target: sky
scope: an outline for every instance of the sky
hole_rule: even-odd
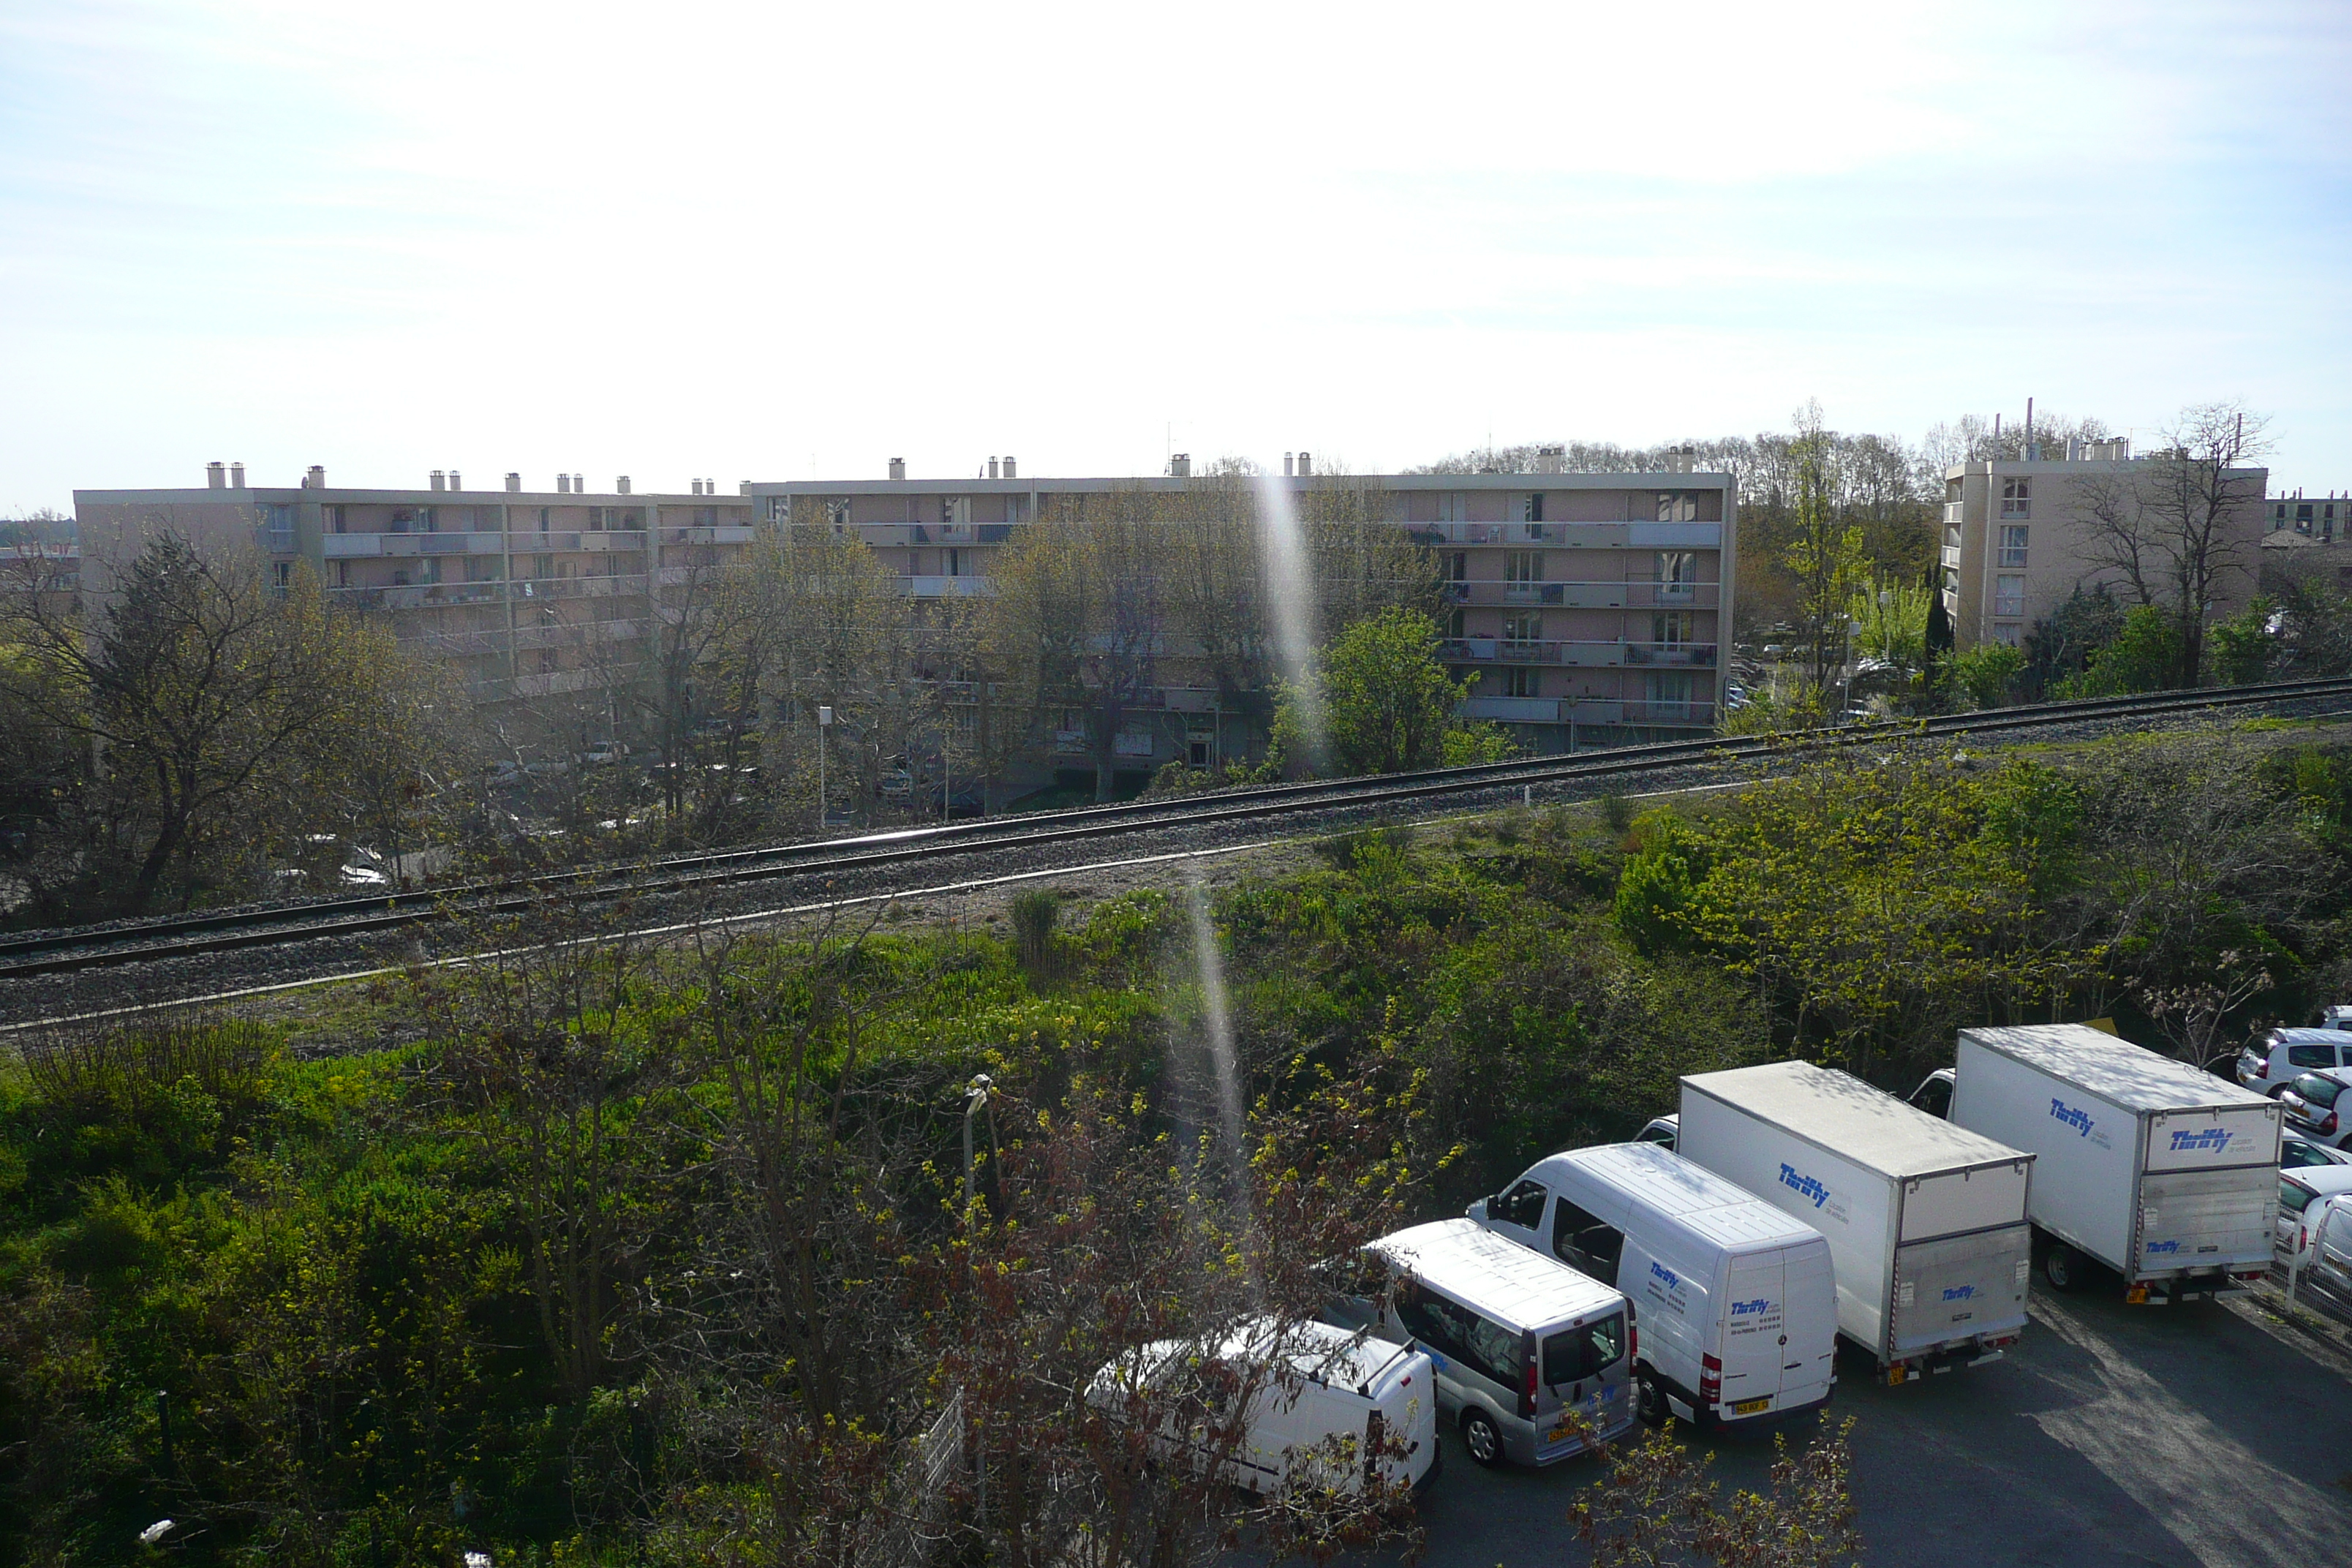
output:
[[[2149,434],[2188,404],[2236,397],[2272,418],[2273,489],[2352,489],[2352,3],[1708,3],[1080,5],[323,4],[0,0],[0,516],[70,504],[72,489],[199,484],[207,460],[244,461],[257,484],[290,484],[314,462],[338,485],[420,485],[433,468],[547,489],[558,470],[682,491],[691,479],[880,479],[895,456],[917,477],[967,475],[1010,453],[1026,474],[1156,474],[1171,450],[1271,458],[1294,448],[1376,472],[1495,443],[1580,438],[1638,444],[1780,429],[1812,397],[1833,426],[1916,438],[1938,421],[2039,408]]]

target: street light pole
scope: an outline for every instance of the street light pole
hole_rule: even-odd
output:
[[[821,704],[816,711],[820,731],[819,742],[820,787],[818,805],[819,810],[818,828],[821,836],[827,825],[826,754],[826,734],[833,721],[834,710],[830,706]]]

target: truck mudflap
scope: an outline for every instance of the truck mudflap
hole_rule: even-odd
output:
[[[1951,1350],[2014,1335],[2024,1326],[2032,1254],[2032,1227],[2022,1223],[1905,1245],[1895,1252],[1892,1321],[1882,1359],[1889,1363],[1939,1357]]]

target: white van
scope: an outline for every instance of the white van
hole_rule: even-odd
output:
[[[1213,1344],[1185,1338],[1143,1343],[1099,1369],[1087,1390],[1088,1404],[1114,1416],[1125,1415],[1132,1394],[1164,1424],[1154,1443],[1158,1458],[1222,1454],[1227,1479],[1254,1491],[1271,1492],[1291,1480],[1348,1491],[1360,1490],[1380,1449],[1389,1482],[1417,1488],[1434,1479],[1440,1468],[1435,1379],[1429,1356],[1383,1339],[1316,1321],[1288,1323],[1263,1316],[1244,1321]],[[1176,1430],[1170,1417],[1178,1409],[1224,1410],[1233,1398],[1243,1401],[1239,1431]],[[1323,1473],[1337,1460],[1346,1468]]]
[[[1471,1457],[1481,1465],[1553,1463],[1622,1436],[1635,1424],[1632,1373],[1637,1346],[1633,1308],[1621,1292],[1461,1218],[1415,1226],[1364,1246],[1339,1280],[1326,1315],[1343,1328],[1363,1328],[1425,1352],[1433,1366],[1441,1416],[1456,1423]]]
[[[1702,1426],[1815,1409],[1828,1401],[1835,1380],[1836,1294],[1828,1241],[1818,1232],[1723,1178],[1651,1142],[1567,1151],[1540,1162],[1500,1194],[1470,1205],[1469,1217],[1497,1234],[1553,1257],[1619,1289],[1639,1306],[1646,1332],[1636,1367],[1638,1412],[1654,1426],[1671,1414]]]

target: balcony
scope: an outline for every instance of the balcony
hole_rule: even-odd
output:
[[[1559,699],[1475,696],[1462,700],[1455,710],[1457,716],[1466,719],[1526,723],[1556,723],[1560,721],[1560,702]]]
[[[664,529],[660,531],[663,543],[685,545],[717,545],[747,544],[752,541],[754,530],[747,525],[702,525]]]
[[[1948,529],[1957,531],[1963,523],[1963,503],[1958,501],[1947,501],[1943,508],[1943,519]]]
[[[1715,721],[1715,704],[1709,700],[1688,700],[1685,701],[1626,701],[1622,704],[1622,722],[1633,724],[1711,725]]]
[[[1450,603],[1470,605],[1538,605],[1574,608],[1682,608],[1714,609],[1719,605],[1720,584],[1639,578],[1623,580],[1575,580],[1534,584],[1499,582],[1489,579],[1449,582],[1444,586]]]
[[[1624,664],[1658,667],[1710,668],[1716,663],[1717,650],[1714,645],[1694,644],[1625,643]]]
[[[984,595],[993,592],[987,577],[967,574],[955,576],[935,575],[904,575],[898,579],[903,593],[915,597],[957,597]]]
[[[1442,640],[1439,656],[1447,662],[1478,664],[1497,663],[1583,667],[1641,666],[1652,668],[1713,668],[1718,652],[1717,645],[1586,640],[1541,640],[1474,637]]]

